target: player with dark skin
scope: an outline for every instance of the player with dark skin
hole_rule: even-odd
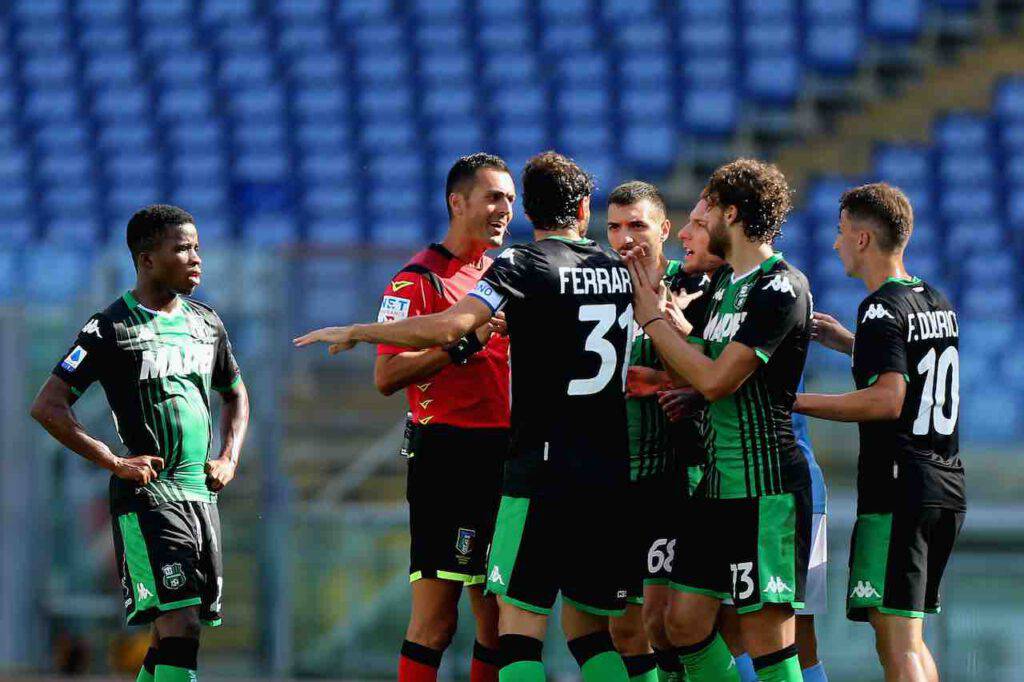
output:
[[[165,463],[161,457],[148,454],[122,458],[115,455],[107,445],[89,434],[75,416],[73,406],[77,398],[67,383],[55,376],[50,376],[37,395],[30,409],[30,415],[64,446],[122,479],[142,487],[155,480]],[[201,283],[202,260],[199,254],[199,238],[195,225],[189,223],[169,228],[156,249],[139,254],[136,262],[137,280],[132,293],[140,304],[151,310],[167,313],[174,312],[180,304],[178,297],[191,295]],[[249,420],[249,402],[244,383],[239,381],[234,387],[220,393],[223,401],[220,420],[221,448],[218,457],[206,463],[207,485],[211,491],[219,492],[232,481],[235,475]],[[200,632],[199,606],[191,606],[163,613],[153,622],[152,647],[156,647],[160,638],[174,637],[198,639]]]

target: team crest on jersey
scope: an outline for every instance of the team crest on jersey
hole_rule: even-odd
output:
[[[458,552],[465,557],[468,557],[472,552],[476,531],[469,529],[459,528],[455,547]],[[463,562],[460,556],[460,562]]]
[[[734,307],[736,311],[741,311],[748,297],[754,282],[748,282],[742,286],[736,295],[734,302]]]
[[[89,334],[95,334],[98,338],[102,338],[99,325],[99,320],[95,319],[91,320],[82,328],[81,333],[86,335]]]
[[[175,563],[165,565],[161,568],[162,574],[162,582],[167,589],[175,590],[179,589],[185,585],[186,580],[181,563]]]
[[[863,323],[869,320],[886,318],[895,319],[894,316],[881,305],[882,304],[870,304],[861,322]]]
[[[202,318],[195,316],[188,316],[187,321],[191,335],[195,338],[201,340],[209,340],[213,335],[207,322]]]
[[[407,318],[409,312],[410,300],[394,296],[384,296],[381,305],[378,316],[378,323],[391,322]]]
[[[777,274],[772,279],[763,289],[768,291],[769,289],[785,293],[789,293],[793,298],[797,298],[791,281],[785,274]]]
[[[76,346],[61,363],[61,367],[68,372],[74,372],[85,358],[87,355],[87,351],[80,346]]]

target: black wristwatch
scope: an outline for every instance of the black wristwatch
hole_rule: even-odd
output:
[[[483,345],[480,341],[475,332],[470,332],[447,350],[452,360],[453,364],[460,365],[465,365],[472,356],[483,349]]]

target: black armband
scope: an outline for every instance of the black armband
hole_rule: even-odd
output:
[[[459,365],[465,365],[472,356],[483,349],[483,345],[474,331],[465,336],[447,350],[454,364]]]

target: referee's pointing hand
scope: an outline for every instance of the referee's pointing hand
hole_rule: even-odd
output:
[[[299,348],[318,343],[329,343],[329,354],[334,355],[340,352],[352,349],[358,343],[351,338],[352,327],[327,327],[312,331],[292,340],[295,347]]]

